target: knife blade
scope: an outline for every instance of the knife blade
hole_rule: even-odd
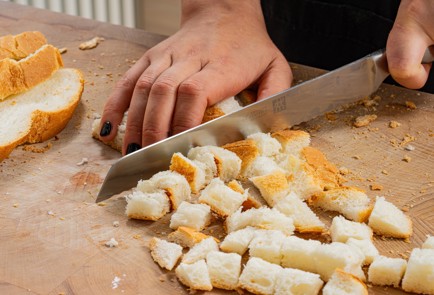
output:
[[[242,139],[255,132],[270,132],[284,129],[309,120],[346,104],[352,103],[375,92],[389,74],[384,50],[380,50],[349,64],[276,94],[263,100],[251,104],[238,111],[223,116],[148,146],[123,157],[114,164],[110,168],[97,197],[96,202],[100,202],[114,195],[135,187],[139,179],[147,179],[156,173],[168,169],[172,155],[176,152],[180,152],[185,155],[194,146],[214,145],[219,146]],[[433,60],[433,54],[428,49],[424,57],[424,62],[429,62]]]

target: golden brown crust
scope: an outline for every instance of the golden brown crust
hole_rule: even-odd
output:
[[[226,114],[218,107],[216,106],[211,106],[207,108],[206,108],[204,116],[202,120],[202,124],[203,123],[210,121]]]
[[[231,143],[229,143],[221,147],[223,148],[233,152],[242,160],[241,167],[241,175],[245,170],[254,160],[256,158],[259,156],[259,150],[254,141],[255,140],[249,139],[244,139],[246,140],[242,140]]]
[[[191,247],[203,240],[210,237],[210,236],[207,235],[203,233],[199,232],[192,228],[188,227],[180,226],[177,230],[169,234],[168,237],[170,241],[177,243],[184,247]],[[218,244],[220,242],[218,239],[214,238]]]
[[[301,154],[305,160],[307,164],[311,167],[313,172],[313,176],[320,181],[322,188],[327,190],[341,186],[340,185],[340,181],[339,172],[335,165],[328,161],[325,155],[319,150],[315,148],[311,147],[306,147],[302,149]]]
[[[177,172],[185,177],[190,186],[192,193],[197,193],[196,187],[194,183],[197,177],[197,171],[195,167],[194,167],[189,163],[182,157],[177,153],[175,153],[172,157],[170,166],[169,170]]]
[[[15,60],[19,60],[33,53],[38,49],[47,43],[45,36],[41,33],[37,31],[30,31],[28,32],[24,32],[15,36],[9,35],[4,36],[0,38],[0,60],[6,58],[10,58]]]
[[[278,131],[272,133],[271,136],[276,139],[281,143],[285,143],[290,141],[297,140],[300,138],[306,137],[310,137],[308,133],[304,131],[300,130],[293,130],[286,129]]]

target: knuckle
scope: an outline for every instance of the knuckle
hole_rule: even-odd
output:
[[[158,79],[154,84],[152,87],[152,91],[157,94],[164,94],[170,92],[174,92],[174,91],[177,87],[178,86],[176,81],[173,79],[169,77],[163,77],[165,78]]]
[[[188,79],[188,80],[183,81],[180,85],[178,89],[178,94],[188,97],[199,97],[203,94],[204,90],[204,86],[200,83],[197,81],[192,79]]]
[[[140,77],[137,81],[135,87],[137,90],[141,92],[148,91],[150,90],[153,84],[154,80],[151,76],[148,76],[147,75]]]
[[[134,82],[126,73],[120,80],[119,79],[115,85],[115,89],[129,89],[133,87],[134,87]]]

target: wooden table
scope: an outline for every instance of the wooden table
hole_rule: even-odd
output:
[[[51,44],[69,49],[63,56],[65,66],[79,68],[85,75],[86,83],[81,102],[66,129],[56,138],[36,146],[44,147],[50,142],[52,146],[45,153],[37,154],[18,148],[0,166],[0,294],[188,294],[187,290],[178,283],[173,273],[161,270],[151,259],[147,245],[149,237],[163,235],[168,232],[167,222],[144,222],[129,220],[124,215],[125,201],[121,195],[107,201],[105,206],[98,206],[94,202],[102,181],[110,166],[120,157],[118,153],[91,138],[90,131],[94,112],[101,112],[103,105],[115,82],[143,52],[165,38],[138,30],[125,28],[8,3],[0,1],[0,35],[15,34],[29,30],[39,30],[45,34]],[[303,125],[313,136],[312,145],[324,151],[331,161],[350,170],[349,183],[365,189],[370,196],[383,195],[402,208],[406,208],[414,223],[414,233],[409,244],[400,240],[383,240],[377,237],[374,241],[382,254],[395,257],[421,245],[427,234],[434,234],[434,96],[391,86],[383,86],[378,93],[382,99],[374,109],[361,106],[349,109],[333,117],[315,119]],[[379,118],[368,127],[357,129],[350,126],[354,116],[375,112]],[[308,79],[322,71],[295,65],[294,70],[297,81]],[[94,50],[80,51],[77,45],[96,36],[105,37],[104,41]],[[371,294],[400,294],[404,292],[393,288],[369,287]],[[406,151],[400,144],[406,135],[414,136],[414,151]],[[120,242],[117,248],[109,248],[103,244],[112,238]],[[407,100],[415,102],[418,109],[411,110],[404,105]],[[373,183],[383,185],[382,191],[373,191],[368,187]],[[392,119],[402,124],[393,130],[387,126]],[[84,165],[77,165],[84,157],[90,161]],[[412,158],[409,163],[402,160],[407,155]],[[215,289],[216,294],[231,293]],[[114,221],[119,221],[119,227],[112,226]]]

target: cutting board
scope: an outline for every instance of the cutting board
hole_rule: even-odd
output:
[[[105,101],[116,81],[144,52],[165,38],[138,30],[125,28],[8,3],[0,1],[0,35],[15,34],[28,30],[39,30],[47,36],[49,42],[60,48],[66,47],[67,51],[63,56],[65,66],[77,68],[83,72],[86,82],[81,102],[68,126],[55,138],[33,146],[46,151],[36,154],[19,146],[0,165],[0,294],[189,294],[188,290],[178,283],[173,273],[162,270],[151,260],[147,243],[152,236],[165,236],[169,231],[167,224],[169,216],[158,222],[128,220],[124,214],[125,206],[124,194],[118,195],[99,206],[94,202],[102,181],[110,166],[120,157],[119,153],[91,138],[91,125],[94,113],[101,113]],[[299,126],[312,134],[312,145],[322,150],[333,163],[350,171],[346,176],[349,184],[356,185],[365,190],[373,198],[380,194],[410,214],[414,225],[414,234],[409,241],[375,238],[374,243],[383,255],[394,257],[408,256],[412,248],[421,246],[427,234],[434,234],[434,96],[385,84],[376,94],[381,98],[375,107],[357,106],[336,114],[321,117]],[[295,82],[299,83],[322,73],[320,70],[293,64]],[[356,116],[377,113],[378,119],[366,127],[355,128],[351,125]],[[103,37],[104,41],[95,49],[84,51],[78,49],[79,44],[96,36]],[[404,294],[399,289],[369,286],[370,294]],[[108,248],[104,244],[113,237],[119,242],[118,247]],[[418,108],[412,110],[405,105],[406,100],[414,102]],[[392,119],[402,124],[397,128],[388,127]],[[331,213],[320,214],[329,225]],[[233,293],[215,289],[211,294],[231,294]],[[373,184],[382,186],[381,190],[370,190]],[[412,152],[404,149],[409,143],[415,148]],[[83,158],[87,158],[89,163],[78,165]],[[407,144],[402,142],[407,139],[415,139]],[[412,159],[407,162],[403,160],[406,156]],[[115,221],[119,223],[118,227],[112,226]]]

